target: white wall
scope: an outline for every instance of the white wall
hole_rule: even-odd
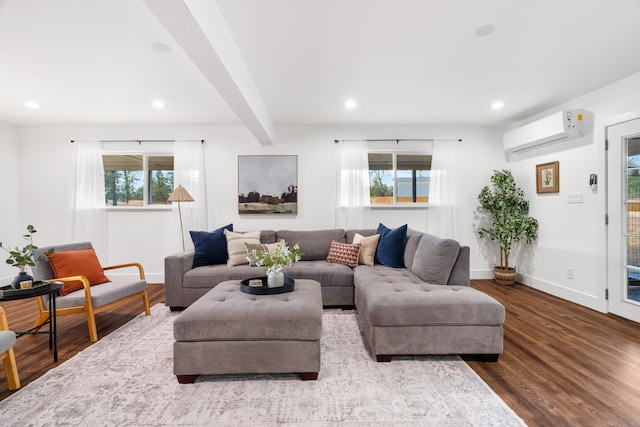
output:
[[[73,147],[69,140],[138,139],[205,139],[209,225],[210,230],[232,222],[236,230],[275,229],[310,229],[333,228],[335,224],[335,174],[337,148],[334,139],[381,138],[461,138],[462,199],[465,206],[463,243],[472,247],[471,267],[473,275],[487,275],[491,264],[480,251],[473,229],[474,213],[477,195],[494,168],[504,167],[505,161],[501,144],[501,133],[492,128],[468,126],[294,126],[276,128],[276,146],[259,145],[244,127],[236,126],[141,127],[43,126],[19,128],[21,163],[34,172],[26,176],[20,199],[20,210],[28,221],[38,227],[37,244],[42,245],[70,242],[71,238],[71,185],[73,177]],[[237,156],[246,154],[292,154],[298,156],[299,211],[296,217],[239,216],[237,212]],[[163,257],[178,250],[172,243],[173,224],[169,209],[139,212],[121,211],[108,213],[108,254],[100,254],[101,262],[106,265],[135,260],[143,262],[149,281],[163,281]],[[371,227],[376,227],[378,221],[392,227],[406,223],[412,228],[424,231],[426,224],[425,209],[391,210],[375,211],[376,222]]]
[[[607,312],[607,304],[604,297],[607,286],[606,255],[606,230],[604,219],[606,208],[606,177],[604,141],[604,127],[616,121],[616,117],[640,110],[640,73],[575,99],[530,119],[538,118],[562,109],[581,108],[588,110],[592,114],[593,127],[589,134],[579,139],[530,151],[521,155],[511,155],[508,162],[518,182],[525,190],[531,201],[530,214],[540,221],[540,236],[534,251],[527,251],[526,256],[519,260],[518,269],[523,274],[522,281],[533,287],[603,312]],[[535,165],[557,160],[560,164],[560,193],[535,195]],[[567,204],[567,194],[583,193],[583,204]],[[598,189],[594,192],[589,188],[588,180],[591,173],[598,174]],[[574,279],[567,279],[567,267],[574,268]],[[620,221],[617,217],[609,221]]]
[[[237,230],[272,229],[314,229],[334,227],[336,139],[381,138],[462,138],[461,177],[464,231],[462,243],[471,246],[471,278],[490,278],[496,252],[495,248],[478,241],[474,231],[476,223],[477,194],[488,181],[493,169],[510,168],[531,202],[531,215],[540,220],[540,236],[535,246],[527,248],[515,260],[523,281],[533,287],[601,311],[607,310],[604,292],[606,285],[605,173],[604,126],[615,122],[615,117],[640,110],[640,73],[530,118],[534,119],[564,108],[583,108],[592,113],[593,130],[585,137],[566,143],[507,157],[502,150],[502,131],[496,128],[468,126],[291,126],[276,128],[276,146],[262,146],[241,126],[142,127],[138,126],[80,126],[14,127],[0,124],[0,178],[4,184],[1,201],[0,239],[17,241],[27,223],[37,226],[36,243],[41,246],[70,241],[71,227],[72,139],[205,139],[209,204],[209,230],[233,222]],[[299,176],[299,214],[292,218],[239,216],[236,209],[237,181],[237,156],[244,154],[298,154]],[[138,259],[144,264],[150,281],[163,281],[163,258],[177,249],[172,244],[173,223],[170,210],[149,212],[109,212],[109,253],[101,255],[101,262],[108,264]],[[560,194],[535,194],[535,165],[556,160],[560,161]],[[392,227],[406,223],[417,230],[425,229],[425,211],[420,209],[405,210],[376,210],[377,219]],[[567,193],[583,192],[584,204],[567,204]],[[593,193],[587,186],[590,173],[599,174],[599,189]],[[0,279],[13,277],[15,270],[0,264]],[[574,268],[574,280],[566,279],[567,267]]]
[[[0,241],[5,246],[22,246],[23,242],[20,236],[25,233],[27,224],[19,221],[20,181],[18,172],[20,167],[19,160],[18,140],[16,126],[0,124],[0,180],[3,184],[0,189]],[[0,249],[0,285],[5,285],[18,273],[18,269],[10,266],[5,263],[7,253]],[[20,175],[27,175],[27,171],[20,169]]]

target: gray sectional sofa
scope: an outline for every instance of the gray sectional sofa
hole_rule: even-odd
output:
[[[401,255],[404,267],[391,267],[379,264],[351,266],[326,261],[332,242],[351,243],[357,233],[363,236],[376,234],[376,229],[354,230],[333,229],[308,231],[284,230],[263,230],[260,234],[261,243],[274,243],[282,238],[289,244],[299,243],[304,256],[301,261],[285,268],[285,275],[294,279],[312,279],[321,284],[323,306],[356,306],[372,351],[379,361],[389,361],[392,355],[411,354],[478,354],[489,360],[496,360],[502,352],[505,309],[500,303],[485,294],[470,287],[469,266],[469,248],[451,239],[443,239],[424,233],[408,230]],[[165,304],[175,310],[189,306],[221,282],[263,276],[262,267],[239,265],[230,267],[225,264],[207,265],[193,268],[194,251],[187,251],[165,257]]]

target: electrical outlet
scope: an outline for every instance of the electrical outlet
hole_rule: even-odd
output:
[[[567,267],[567,278],[569,279],[573,279],[574,277],[574,268],[572,267]]]

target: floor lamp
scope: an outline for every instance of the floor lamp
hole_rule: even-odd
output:
[[[180,202],[194,202],[194,199],[182,185],[178,185],[174,190],[167,200],[167,201],[172,202],[177,202],[178,204],[180,223],[180,227],[182,242],[183,252],[185,249],[184,232],[181,211]]]

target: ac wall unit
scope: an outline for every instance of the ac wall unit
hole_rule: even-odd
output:
[[[508,152],[516,153],[554,143],[569,140],[583,136],[584,116],[584,110],[580,109],[573,109],[571,110],[563,110],[544,118],[525,125],[507,132],[503,136],[504,149]]]

